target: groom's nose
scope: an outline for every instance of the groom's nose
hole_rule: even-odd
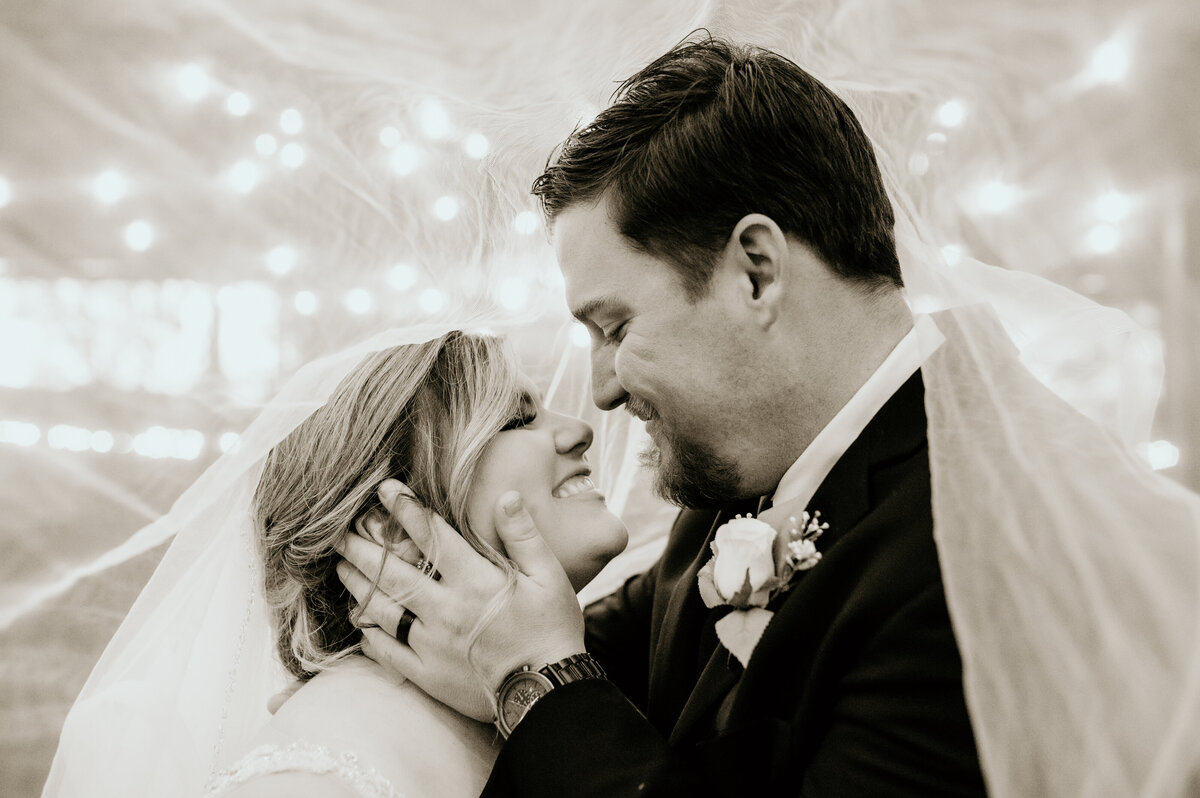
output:
[[[594,344],[591,350],[592,382],[593,403],[601,410],[611,410],[622,405],[627,398],[627,394],[618,379],[615,371],[614,354],[611,347]]]

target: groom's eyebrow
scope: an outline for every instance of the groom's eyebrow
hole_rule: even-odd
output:
[[[607,296],[601,296],[584,302],[571,311],[573,316],[581,322],[593,321],[593,316],[606,314],[615,315],[624,310],[624,303],[615,297]]]

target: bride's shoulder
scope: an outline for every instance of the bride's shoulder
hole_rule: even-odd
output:
[[[222,775],[238,781],[237,791],[217,793],[247,798],[252,796],[330,794],[335,781],[346,795],[389,795],[390,784],[405,795],[476,795],[482,788],[498,751],[495,729],[459,715],[363,656],[352,656],[314,677],[283,704],[255,741],[251,752]]]

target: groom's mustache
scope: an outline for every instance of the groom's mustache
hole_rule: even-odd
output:
[[[626,400],[625,407],[627,412],[644,422],[648,422],[654,419],[656,415],[649,404],[641,400],[631,396]]]

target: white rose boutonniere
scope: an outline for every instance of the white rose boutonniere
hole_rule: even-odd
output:
[[[806,510],[799,518],[789,517],[782,535],[768,524],[756,518],[738,516],[719,527],[711,546],[713,556],[698,572],[698,583],[702,599],[708,608],[729,605],[735,610],[716,623],[716,631],[721,642],[745,666],[773,614],[764,608],[773,597],[789,589],[796,573],[810,569],[822,558],[814,542],[829,525],[821,522],[819,511],[810,515]]]

